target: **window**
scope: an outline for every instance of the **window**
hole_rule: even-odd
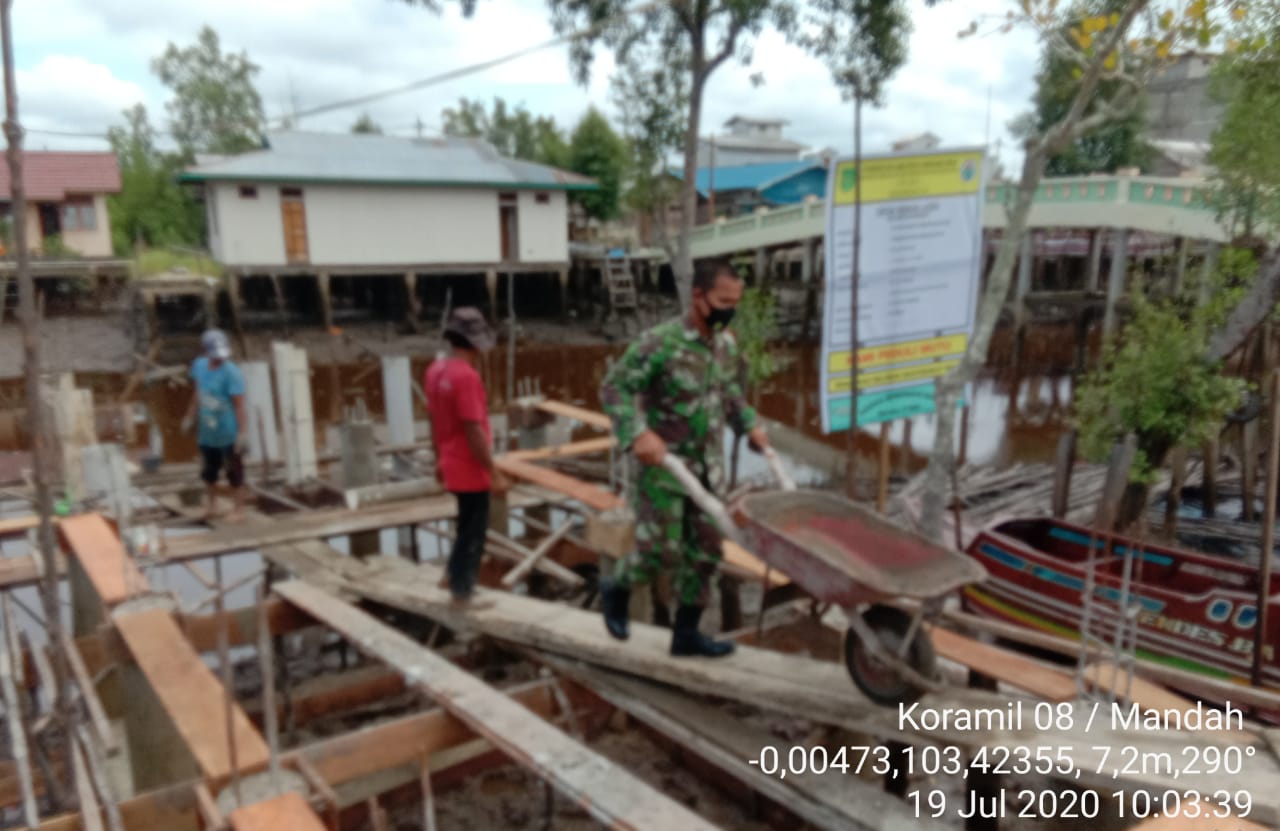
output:
[[[541,192],[535,194],[535,200],[536,204],[549,204],[551,200],[549,193]]]
[[[256,199],[258,195],[256,186],[239,186],[239,195],[241,199]]]
[[[62,206],[61,226],[63,231],[90,231],[96,229],[96,213],[92,196],[69,196]]]
[[[286,187],[281,189],[281,194],[282,198],[291,199],[301,199],[303,196],[303,191],[299,188],[290,188]]]

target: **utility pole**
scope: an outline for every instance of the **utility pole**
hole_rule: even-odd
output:
[[[25,186],[23,176],[22,129],[19,123],[11,19],[12,0],[0,0],[0,40],[2,44],[5,106],[4,132],[7,139],[16,266],[19,289],[19,318],[21,322],[27,407],[27,430],[31,446],[35,506],[39,519],[38,541],[43,568],[39,588],[54,671],[54,716],[62,724],[61,739],[67,743],[68,751],[54,756],[70,759],[71,738],[75,735],[75,708],[70,696],[68,663],[63,644],[62,612],[58,590],[57,546],[51,518],[51,498],[46,478],[48,449],[45,445],[48,421],[43,414],[45,408],[41,390],[40,349],[34,280],[31,271],[27,235]]]
[[[708,138],[709,148],[709,171],[708,194],[708,203],[709,211],[708,222],[714,224],[716,220],[715,191],[715,137],[712,133]]]
[[[857,498],[857,464],[859,341],[858,321],[859,307],[859,287],[860,271],[859,264],[861,237],[861,189],[862,173],[861,126],[862,98],[861,89],[856,89],[854,96],[854,140],[855,190],[850,301],[850,337],[851,361],[850,418],[849,431],[847,440],[846,481],[846,494],[850,501]],[[829,198],[835,199],[833,193]]]

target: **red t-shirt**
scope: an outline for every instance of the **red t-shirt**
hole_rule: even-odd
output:
[[[491,487],[491,474],[473,455],[465,434],[464,422],[480,422],[487,442],[492,442],[485,390],[480,375],[464,360],[448,358],[434,361],[427,369],[424,382],[432,431],[439,454],[437,462],[443,474],[445,488],[451,492],[488,492]]]

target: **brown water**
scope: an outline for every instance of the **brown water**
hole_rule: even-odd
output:
[[[977,382],[969,413],[968,462],[1003,466],[1016,462],[1051,461],[1058,436],[1068,416],[1071,381],[1064,375],[1037,375],[1016,380],[1006,372],[993,371]],[[598,391],[610,361],[621,354],[626,345],[555,345],[521,344],[515,353],[514,378],[537,383],[543,395],[598,410]],[[818,347],[807,345],[784,347],[778,353],[780,370],[759,390],[756,401],[764,416],[792,427],[842,453],[846,448],[845,434],[821,435],[818,401]],[[380,364],[366,361],[353,365],[312,365],[313,408],[321,442],[327,427],[340,422],[346,409],[362,399],[376,419],[384,410]],[[198,452],[193,438],[181,432],[180,423],[191,396],[190,386],[160,382],[138,390],[131,398],[159,432],[166,462],[192,461]],[[912,420],[908,449],[904,423],[890,425],[894,469],[906,471],[923,467],[933,443],[933,417],[923,416]],[[77,385],[93,389],[95,403],[107,413],[98,419],[103,440],[121,441],[123,421],[117,405],[107,410],[127,384],[127,376],[117,374],[77,374]],[[28,444],[13,409],[6,416],[0,411],[0,452],[0,479],[12,479],[17,469],[28,464],[25,453],[14,453]],[[481,368],[495,412],[505,409],[508,369],[506,351],[501,347],[488,354]],[[144,455],[148,447],[149,427],[140,423],[130,444],[132,456]],[[878,427],[859,435],[859,451],[870,459],[876,454]],[[0,381],[0,399],[14,402],[21,400],[21,380]],[[420,380],[431,356],[413,357],[412,374]],[[426,416],[416,404],[418,419]]]

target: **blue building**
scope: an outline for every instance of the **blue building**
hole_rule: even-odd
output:
[[[827,176],[826,164],[819,160],[796,160],[731,166],[704,167],[697,171],[696,184],[699,196],[699,222],[709,221],[711,196],[714,191],[715,216],[720,217],[732,217],[750,213],[759,207],[783,206],[803,202],[808,195],[824,199]],[[670,174],[677,180],[682,180],[683,170],[673,169]]]

